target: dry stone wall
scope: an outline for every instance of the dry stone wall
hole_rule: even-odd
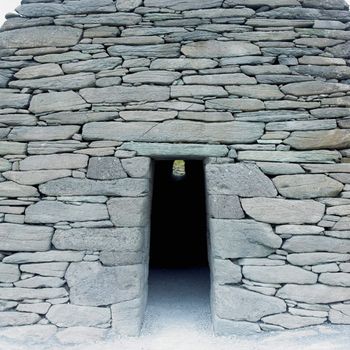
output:
[[[100,337],[111,327],[119,334],[136,335],[140,331],[147,297],[147,287],[150,205],[152,189],[152,159],[205,159],[212,287],[211,295],[213,323],[217,334],[231,334],[296,328],[327,323],[350,324],[350,70],[350,14],[344,0],[23,0],[17,15],[9,15],[0,33],[0,327],[28,326],[31,333],[44,331],[47,336],[56,336],[63,342],[72,339],[72,327],[84,335]]]

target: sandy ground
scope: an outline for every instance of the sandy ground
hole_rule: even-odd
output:
[[[253,336],[219,337],[213,337],[210,317],[209,294],[209,280],[207,272],[195,270],[186,273],[175,271],[171,274],[158,271],[150,274],[150,289],[148,306],[142,334],[140,338],[108,339],[102,342],[79,345],[62,346],[53,341],[45,344],[37,345],[30,343],[24,344],[20,341],[7,339],[0,337],[0,350],[57,350],[61,349],[72,350],[220,350],[350,350],[350,326],[321,326],[305,329],[282,332],[261,333]]]

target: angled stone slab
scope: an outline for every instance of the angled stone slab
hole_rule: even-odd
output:
[[[204,0],[199,3],[194,2],[191,0],[180,0],[182,1],[174,0],[145,0],[145,2],[144,6],[149,7],[156,7],[163,8],[161,7],[169,8],[171,9],[180,11],[192,9],[213,8],[220,6],[221,6],[222,2],[221,0]]]
[[[50,181],[39,186],[40,192],[52,196],[99,196],[103,195],[108,196],[124,196],[135,197],[145,195],[149,190],[149,181],[146,179],[136,179],[128,178],[116,180],[111,180],[99,181],[87,179],[67,178]]]
[[[89,14],[85,16],[80,16],[70,15],[55,19],[56,25],[61,25],[65,26],[82,24],[86,24],[88,25],[93,24],[97,24],[116,27],[121,26],[130,26],[138,23],[143,19],[140,15],[133,13],[120,13],[104,13],[102,17],[100,14]]]
[[[46,251],[50,249],[51,242],[51,238],[53,233],[53,228],[44,226],[30,225],[24,225],[5,223],[0,223],[0,244],[1,250],[6,251]]]
[[[57,201],[41,201],[28,207],[25,214],[25,222],[30,223],[56,223],[62,221],[69,221],[73,222],[78,221],[104,220],[109,218],[106,206],[101,204],[94,204],[86,203],[79,205],[72,205]]]
[[[20,270],[27,273],[44,276],[54,277],[58,277],[63,278],[68,266],[68,262],[50,262],[46,263],[41,263],[25,264],[21,265]]]
[[[350,274],[348,273],[342,272],[339,272],[335,273],[321,273],[319,279],[320,282],[327,285],[337,286],[350,287]]]
[[[0,47],[3,48],[17,48],[15,49],[28,48],[53,47],[75,46],[78,43],[82,35],[82,31],[81,29],[64,26],[40,26],[36,27],[32,27],[29,31],[27,28],[16,29],[9,31],[0,32]]]
[[[216,165],[208,164],[205,169],[207,185],[207,190],[209,194],[222,194],[237,195],[241,197],[257,197],[261,196],[272,197],[276,196],[277,192],[271,180],[265,175],[261,171],[255,164],[228,164]]]
[[[8,136],[8,140],[19,141],[36,141],[43,140],[41,141],[59,140],[70,139],[73,135],[79,131],[80,127],[72,125],[73,126],[56,126],[34,127],[25,127],[27,126],[19,127],[14,127]]]
[[[22,264],[28,263],[51,262],[72,262],[81,261],[84,256],[84,252],[69,251],[65,251],[51,250],[53,251],[30,253],[16,253],[6,257],[3,259],[3,263],[10,264]]]
[[[12,142],[4,141],[0,141],[0,156],[6,155],[10,155],[25,154],[26,152],[26,144],[18,142]]]
[[[12,171],[4,172],[2,175],[7,179],[23,185],[36,185],[52,180],[60,178],[67,177],[71,176],[71,170],[41,170],[39,171]]]
[[[149,102],[154,101],[165,101],[169,99],[170,95],[170,91],[169,87],[165,87],[146,85],[135,87],[121,86],[117,86],[102,88],[89,88],[80,90],[80,94],[88,103],[115,103],[138,102],[145,101]]]
[[[296,253],[288,254],[287,261],[294,265],[302,266],[309,265],[315,265],[334,262],[341,262],[346,261],[350,259],[350,254],[331,253],[325,252],[319,252],[315,253],[311,252],[312,253]]]
[[[195,59],[185,58],[175,58],[165,59],[159,58],[161,59],[155,59],[151,64],[150,69],[169,69],[182,71],[181,70],[195,69],[195,70],[215,68],[219,64],[215,61],[210,59],[202,58]]]
[[[177,72],[173,72],[164,70],[154,70],[150,71],[143,71],[125,75],[123,78],[123,82],[135,84],[151,84],[170,85],[176,80],[180,78],[181,74]]]
[[[144,233],[142,229],[138,228],[80,228],[82,229],[60,230],[56,231],[53,238],[53,244],[56,249],[90,250],[107,251],[131,251],[135,252],[142,251],[144,243]]]
[[[280,326],[287,329],[293,329],[305,327],[322,324],[326,321],[326,318],[307,316],[292,315],[288,313],[273,315],[262,318],[262,321],[268,324],[277,325],[275,326]]]
[[[208,157],[220,157],[225,156],[228,152],[227,146],[221,145],[212,145],[190,144],[156,143],[136,142],[126,142],[118,149],[123,149],[127,150],[136,151],[138,155],[144,156],[148,156],[156,158],[182,157],[186,157],[188,159],[200,159]]]
[[[0,108],[4,109],[7,108],[24,108],[28,107],[30,99],[31,99],[31,95],[27,94],[11,93],[7,92],[5,93],[0,92]]]
[[[228,94],[226,90],[219,86],[203,85],[173,85],[175,86],[171,86],[171,98],[187,97],[204,96],[202,97],[209,96],[228,96]]]
[[[0,282],[5,283],[10,283],[18,281],[20,277],[20,272],[18,268],[18,265],[8,265],[4,263],[0,263]]]
[[[224,87],[230,94],[243,97],[247,97],[252,98],[264,100],[275,100],[282,99],[285,95],[279,90],[278,86],[276,86],[265,84],[260,84],[255,86],[247,85],[238,85],[240,86],[233,85],[229,85]]]
[[[255,322],[260,320],[264,316],[284,312],[286,309],[286,304],[282,299],[275,297],[263,295],[243,288],[228,286],[214,286],[214,309],[216,313],[220,318],[232,320],[238,320]]]
[[[127,56],[148,57],[164,58],[171,57],[180,57],[180,44],[160,44],[158,45],[119,45],[111,46],[107,49],[108,53],[112,56]]]
[[[50,299],[62,298],[67,296],[68,294],[65,288],[42,288],[38,289],[24,288],[15,288],[0,288],[0,298],[4,300],[13,300],[18,301],[30,299],[39,299],[43,300]]]
[[[20,162],[20,170],[42,170],[65,169],[71,169],[86,168],[88,161],[88,156],[79,154],[66,154],[61,154],[38,155],[30,156],[21,161]]]
[[[250,17],[256,13],[252,10],[247,8],[236,8],[232,9],[224,8],[217,8],[215,9],[201,9],[186,11],[183,12],[184,17],[187,18],[211,18],[230,17],[237,17],[242,18],[246,17],[248,18]]]
[[[232,111],[239,112],[253,111],[264,110],[265,106],[261,100],[252,98],[215,98],[217,99],[207,100],[205,103],[206,107],[209,108],[215,109]]]
[[[306,96],[324,94],[330,94],[340,92],[346,92],[350,90],[350,86],[346,84],[328,83],[317,81],[310,82],[306,82],[287,84],[280,89],[286,94],[297,96]]]
[[[217,219],[210,219],[210,226],[212,249],[213,256],[224,258],[256,257],[263,257],[267,256],[280,247],[282,243],[281,237],[275,235],[270,225],[263,223],[259,223],[252,220],[239,220]]]
[[[281,110],[275,111],[268,111],[248,112],[240,113],[236,114],[236,119],[243,121],[252,121],[269,122],[286,121],[302,119],[306,119],[310,118],[309,113],[299,111]]]
[[[336,324],[350,324],[350,306],[347,304],[335,304],[331,306],[332,308],[330,311],[329,316],[330,322]]]
[[[350,67],[344,66],[327,66],[305,65],[299,65],[301,66],[293,67],[292,69],[293,71],[303,75],[307,75],[315,77],[320,77],[326,79],[335,79],[342,80],[349,79],[350,77]]]
[[[67,74],[68,73],[93,72],[98,73],[104,70],[110,70],[115,68],[122,63],[122,59],[119,57],[106,57],[108,58],[103,58],[88,60],[81,61],[63,64],[62,67],[63,71]]]
[[[256,220],[273,224],[303,224],[308,223],[312,224],[317,223],[322,219],[325,211],[325,205],[321,203],[311,200],[300,201],[275,198],[261,198],[245,198],[241,200],[243,210],[251,217]]]
[[[41,318],[40,316],[34,313],[21,312],[13,311],[7,311],[9,312],[4,312],[0,313],[0,327],[18,326],[29,325],[33,324],[38,322]]]
[[[249,85],[249,88],[254,88],[251,85],[257,84],[256,79],[248,76],[242,73],[231,73],[226,74],[221,74],[199,75],[191,75],[183,77],[185,84],[221,85],[228,85],[232,84],[239,85],[245,85],[243,84]]]
[[[315,120],[295,121],[275,122],[271,122],[266,125],[266,130],[271,131],[297,131],[324,130],[328,130],[337,128],[337,123],[335,119],[324,119],[322,120]]]
[[[251,55],[260,55],[261,53],[259,47],[253,44],[242,41],[223,41],[210,40],[206,41],[201,41],[183,45],[181,49],[181,52],[188,57],[212,58],[219,57],[235,57]]]
[[[28,197],[39,196],[39,194],[36,188],[32,186],[22,185],[16,183],[12,181],[3,181],[5,182],[0,182],[0,196],[5,197]]]
[[[61,68],[58,64],[50,63],[46,64],[41,64],[33,66],[25,67],[19,70],[14,76],[18,79],[35,79],[54,76],[59,76],[64,74]]]
[[[0,115],[0,123],[4,125],[11,126],[27,126],[36,125],[37,121],[36,117],[30,114],[4,114]]]
[[[78,125],[84,124],[89,122],[113,120],[113,119],[117,118],[117,113],[113,112],[99,112],[87,111],[85,112],[61,112],[53,113],[46,115],[40,117],[40,120],[45,121],[48,125],[52,125],[52,124],[56,125],[69,124]]]
[[[240,6],[238,5],[245,6],[255,8],[259,8],[263,6],[269,6],[270,8],[294,6],[300,6],[300,2],[297,0],[225,0],[224,2],[225,6],[231,7]]]

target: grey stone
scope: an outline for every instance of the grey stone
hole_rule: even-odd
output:
[[[68,294],[65,288],[42,288],[38,289],[24,288],[15,288],[0,288],[0,297],[1,299],[18,301],[31,299],[38,300],[38,299],[42,300],[58,298],[66,297]]]
[[[93,327],[78,326],[72,327],[61,329],[56,335],[57,340],[58,338],[59,343],[64,345],[68,344],[70,345],[75,344],[79,345],[84,344],[88,344],[97,343],[103,341],[108,335],[107,329],[97,328]]]
[[[298,150],[317,149],[341,149],[350,147],[350,135],[347,130],[339,129],[333,129],[335,130],[319,131],[306,131],[304,132],[300,131],[293,132],[289,138],[284,141],[287,144]]]
[[[280,194],[287,198],[307,199],[311,198],[326,197],[335,197],[341,192],[343,188],[343,184],[325,175],[313,175],[308,174],[304,175],[284,175],[275,177],[273,181],[278,190]]]
[[[308,223],[312,224],[317,223],[322,219],[325,209],[325,205],[321,203],[311,200],[300,201],[272,198],[261,198],[245,198],[241,200],[243,210],[252,218],[259,221],[275,224],[301,224]]]
[[[12,142],[4,141],[0,141],[0,155],[8,155],[25,154],[26,152],[26,145],[22,143],[18,142]]]
[[[329,313],[329,319],[331,323],[338,324],[350,324],[350,305],[346,304],[335,304],[331,306],[333,307],[332,308]]]
[[[140,264],[144,261],[144,257],[142,252],[122,251],[107,251],[105,250],[100,252],[100,260],[103,265],[107,266],[130,265]]]
[[[242,85],[247,84],[247,85],[252,85],[256,84],[256,79],[241,73],[234,73],[230,74],[221,74],[199,75],[192,75],[183,77],[183,81],[187,84],[191,84],[224,85],[231,85],[229,84]],[[251,86],[248,88],[252,88]]]
[[[316,38],[312,37],[314,38],[303,38],[297,39],[293,42],[298,45],[303,45],[311,47],[324,48],[331,47],[335,45],[343,43],[343,41],[329,38]]]
[[[350,77],[350,68],[346,66],[326,66],[304,65],[300,65],[298,66],[293,68],[293,72],[294,71],[300,74],[308,75],[316,77],[319,77],[327,79],[336,79],[340,80],[349,79]]]
[[[10,264],[21,264],[37,262],[74,262],[81,261],[84,256],[84,252],[68,251],[63,251],[51,250],[53,251],[30,253],[16,253],[6,257],[3,259],[3,263]]]
[[[81,96],[89,103],[123,103],[127,102],[156,101],[165,101],[169,99],[170,93],[170,89],[167,87],[162,87],[146,85],[137,87],[119,86],[115,86],[103,88],[92,88],[82,89],[80,92]]]
[[[338,164],[303,164],[303,168],[309,172],[312,173],[335,173],[339,172],[344,173],[349,173],[350,171],[350,165],[345,163],[342,163]]]
[[[56,223],[62,221],[73,221],[102,220],[110,218],[109,217],[106,206],[102,204],[93,204],[87,203],[76,205],[67,204],[57,201],[41,201],[28,207],[26,211],[25,222],[30,223]]]
[[[287,151],[239,151],[238,154],[238,160],[257,161],[285,162],[303,163],[307,162],[312,163],[319,163],[324,162],[324,163],[336,161],[340,159],[340,153],[337,151],[309,151],[305,152]]]
[[[298,0],[226,0],[224,5],[231,7],[239,6],[240,5],[255,8],[259,8],[263,6],[267,6],[271,8],[281,7],[286,6],[300,6],[300,4]]]
[[[345,84],[327,83],[319,81],[314,81],[312,82],[308,82],[294,83],[283,86],[281,90],[286,94],[298,96],[306,96],[318,94],[330,94],[340,92],[345,92],[349,91],[350,87]]]
[[[72,125],[73,126],[56,126],[34,127],[14,127],[8,136],[8,140],[19,141],[35,141],[40,140],[44,141],[55,140],[59,140],[70,139],[73,135],[79,131],[80,127]]]
[[[290,69],[288,66],[282,65],[260,65],[254,66],[246,65],[248,66],[243,65],[242,67],[241,65],[241,70],[246,74],[251,76],[262,75],[283,75],[289,75],[290,73]]]
[[[32,313],[22,312],[10,311],[6,311],[8,312],[1,312],[0,315],[0,326],[2,327],[15,326],[28,325],[36,323],[40,320],[40,316],[36,314]]]
[[[57,288],[61,287],[65,284],[64,280],[58,277],[49,277],[35,276],[35,277],[24,279],[19,281],[14,284],[16,287],[23,288]]]
[[[46,303],[37,303],[35,304],[19,304],[16,309],[16,311],[23,312],[29,312],[44,315],[46,314],[51,305],[52,304]]]
[[[56,25],[75,25],[84,24],[89,25],[94,24],[107,25],[116,27],[121,26],[128,26],[133,25],[139,23],[142,19],[140,15],[133,13],[104,13],[102,17],[100,14],[89,14],[85,16],[77,16],[73,15],[69,16],[65,16],[60,18],[56,18],[55,21]]]
[[[36,141],[29,142],[27,152],[31,155],[51,155],[57,153],[65,153],[73,152],[80,149],[87,147],[87,143],[82,142],[75,140],[64,140],[60,141],[40,141],[34,142]],[[50,165],[58,168],[61,164],[57,164],[55,165]],[[61,154],[67,158],[67,154]],[[54,157],[50,158],[47,158],[53,160]],[[78,155],[73,155],[76,156]]]
[[[253,44],[245,42],[235,41],[225,41],[207,40],[209,41],[198,42],[182,45],[181,52],[188,57],[212,58],[215,57],[232,57],[252,55],[260,55],[260,51],[259,47]]]
[[[260,84],[255,86],[248,85],[250,86],[239,85],[241,86],[225,86],[226,89],[230,94],[242,97],[246,97],[259,99],[266,100],[277,100],[282,98],[285,96],[281,92],[277,86],[270,85],[264,84]]]
[[[17,265],[9,265],[2,263],[0,263],[0,282],[10,283],[12,282],[16,282],[20,277],[20,273]]]
[[[144,6],[149,7],[156,7],[163,8],[161,7],[169,8],[171,9],[180,11],[192,9],[213,8],[221,5],[221,0],[204,0],[200,2],[202,3],[194,3],[193,1],[189,0],[181,0],[180,2],[176,0],[145,0]]]
[[[111,220],[116,227],[131,227],[144,226],[149,223],[150,209],[150,200],[146,197],[140,197],[138,198],[114,198],[110,199],[107,203],[108,210]]]
[[[7,179],[23,185],[36,185],[52,180],[65,177],[71,176],[71,170],[42,170],[38,171],[8,171],[1,174]]]
[[[328,286],[320,284],[312,285],[305,285],[287,284],[280,289],[277,293],[277,296],[286,299],[313,304],[325,304],[343,301],[348,300],[349,296],[349,289],[345,287],[336,287]]]
[[[81,29],[64,26],[39,26],[37,27],[32,27],[29,31],[27,28],[19,29],[13,29],[15,30],[1,32],[0,37],[0,47],[5,48],[13,48],[17,49],[26,48],[54,47],[72,46],[78,43],[82,34],[82,30]]]
[[[72,91],[68,91],[66,92],[53,92],[34,95],[31,102],[29,109],[32,113],[38,114],[43,113],[48,113],[75,110],[79,110],[90,106],[78,95],[78,94]]]
[[[87,167],[88,157],[89,156],[77,154],[70,154],[66,153],[68,154],[40,155],[30,156],[20,162],[20,170],[43,170],[66,169],[75,169]]]
[[[204,123],[191,121],[177,120],[170,120],[159,124],[147,122],[133,122],[125,123],[121,122],[97,123],[90,123],[85,125],[83,129],[83,137],[87,140],[104,140],[127,141],[164,142],[174,142],[178,143],[185,142],[213,143],[214,142],[229,143],[252,142],[256,141],[263,134],[263,123],[230,122],[224,123]]]
[[[53,244],[56,249],[90,250],[117,251],[140,251],[143,249],[144,239],[142,230],[138,228],[79,228],[81,229],[61,230],[57,230],[54,235],[53,240]]]
[[[122,159],[121,162],[124,169],[128,175],[129,177],[138,178],[150,178],[151,164],[151,159],[146,157],[134,157],[132,158]]]
[[[345,42],[345,43],[337,45],[333,47],[327,49],[327,51],[328,51],[336,57],[345,58],[349,58],[350,56],[350,47],[348,42]]]
[[[109,308],[102,308],[87,306],[81,306],[69,304],[62,304],[60,305],[53,305],[50,309],[46,316],[49,321],[59,327],[91,326],[100,326],[109,323],[111,316]]]
[[[231,17],[251,17],[254,13],[254,11],[250,9],[244,8],[225,9],[219,8],[215,8],[217,9],[202,9],[186,11],[183,12],[184,17],[187,18],[195,17],[196,18],[219,18],[224,16]]]
[[[190,144],[185,143],[181,144],[161,143],[128,142],[126,142],[120,149],[136,151],[138,155],[144,156],[148,156],[158,158],[175,157],[179,158],[183,157],[187,157],[189,159],[199,159],[207,157],[220,157],[225,156],[228,152],[227,147],[223,145],[212,145]]]
[[[66,271],[68,266],[68,262],[51,262],[47,263],[41,263],[25,264],[21,265],[20,270],[23,272],[40,275],[42,276],[57,277],[64,277],[64,275]]]
[[[24,88],[36,89],[49,90],[56,90],[63,91],[80,89],[89,87],[95,85],[95,75],[91,73],[80,73],[76,74],[69,74],[62,76],[40,78],[38,79],[17,80],[9,82],[9,86],[12,87],[21,89]]]
[[[239,112],[240,111],[255,111],[265,109],[264,104],[261,100],[250,98],[219,98],[211,100],[207,100],[205,104],[207,108],[226,110]]]
[[[264,283],[273,283],[284,284],[288,283],[301,284],[316,284],[318,276],[314,272],[307,271],[301,268],[290,265],[283,265],[281,266],[244,266],[242,271],[244,278],[254,281]]]
[[[290,163],[283,164],[271,162],[257,162],[258,167],[266,174],[269,175],[287,175],[305,173],[305,172],[302,167],[298,164],[288,164]]]
[[[349,273],[341,272],[338,272],[334,273],[321,273],[319,278],[319,282],[329,285],[336,286],[350,287],[350,275]]]
[[[111,46],[107,49],[108,53],[112,56],[126,56],[149,57],[155,57],[159,58],[174,57],[180,57],[180,44],[161,44],[159,45],[139,45],[135,46],[131,45],[119,45]]]
[[[210,217],[221,219],[240,219],[244,218],[244,214],[240,204],[239,197],[234,195],[209,195],[208,200],[208,209]]]
[[[215,61],[210,59],[202,58],[195,59],[187,58],[174,58],[172,59],[156,59],[152,61],[150,68],[153,69],[162,69],[183,70],[194,69],[196,70],[214,68],[219,64]]]
[[[35,187],[31,186],[21,185],[11,181],[3,181],[5,182],[0,182],[0,196],[7,197],[28,197],[39,196],[39,193]]]
[[[118,66],[122,64],[122,59],[118,57],[117,58],[113,57],[109,57],[107,58],[96,59],[77,62],[63,64],[62,67],[63,71],[67,74],[68,73],[91,72],[95,72],[97,73],[106,70],[113,69]]]
[[[1,115],[0,116],[0,123],[4,125],[13,126],[21,126],[36,125],[37,121],[36,117],[32,115],[28,114],[3,114]]]
[[[322,120],[299,121],[272,122],[266,125],[266,130],[273,131],[280,131],[284,130],[288,131],[303,130],[322,130],[335,129],[337,126],[335,119],[326,119]]]
[[[0,301],[0,310],[1,312],[6,311],[12,309],[18,305],[18,303],[17,302],[9,301]]]
[[[181,77],[181,73],[162,70],[153,70],[151,71],[145,71],[137,72],[132,74],[128,74],[123,77],[123,82],[135,84],[135,83],[146,84],[151,83],[149,84],[171,85],[173,82]]]
[[[282,242],[281,238],[279,236],[275,235],[270,225],[256,222],[253,220],[236,220],[210,219],[210,230],[212,238],[212,246],[213,256],[217,257],[226,258],[255,257],[265,257],[281,246]]]
[[[43,64],[25,67],[19,70],[14,76],[18,79],[35,79],[42,78],[46,77],[59,76],[63,75],[63,72],[61,68],[58,64],[50,63],[46,64]]]
[[[284,328],[289,329],[293,329],[322,324],[326,321],[326,318],[313,317],[309,316],[305,316],[291,315],[287,313],[282,314],[267,316],[262,318],[262,321],[266,323],[284,327]]]
[[[129,11],[133,10],[138,7],[142,4],[142,0],[118,0],[117,3],[117,10],[122,11]]]
[[[217,316],[221,318],[233,320],[250,321],[254,322],[259,320],[264,316],[284,312],[286,309],[286,305],[284,301],[275,297],[262,295],[262,294],[247,290],[242,288],[230,286],[216,286],[214,290],[214,306]]]
[[[278,111],[269,111],[249,112],[241,113],[237,114],[237,120],[248,121],[274,122],[275,121],[288,121],[292,119],[309,119],[309,114],[304,112],[297,111],[281,110]]]
[[[125,178],[127,177],[127,175],[123,168],[121,163],[119,159],[114,157],[90,157],[87,175],[88,178],[100,180],[109,180]]]
[[[345,239],[339,239],[330,237],[318,236],[295,236],[284,242],[283,248],[284,249],[290,252],[302,252],[300,253],[322,252],[345,253],[350,253],[350,242]]]
[[[171,97],[174,98],[184,97],[205,96],[228,96],[228,94],[226,90],[219,86],[201,85],[174,85],[176,86],[171,86]]]
[[[51,243],[51,238],[53,233],[53,229],[49,227],[41,226],[22,225],[16,224],[5,223],[1,223],[0,226],[1,250],[4,251],[44,251],[49,250]]]
[[[240,336],[244,336],[251,335],[261,332],[259,325],[255,323],[242,321],[236,321],[221,319],[216,316],[213,320],[213,324],[215,335],[220,336],[230,336],[233,334]]]
[[[66,274],[66,278],[70,291],[70,299],[72,304],[92,306],[101,306],[113,304],[134,299],[140,295],[143,288],[142,282],[144,269],[142,265],[107,267],[103,267],[99,262],[84,262],[80,263],[72,263],[68,269]],[[109,292],[113,289],[113,293]]]
[[[40,117],[40,120],[45,121],[48,125],[53,124],[84,124],[89,122],[113,120],[118,116],[115,112],[97,112],[87,111],[85,112],[59,112],[46,115]]]
[[[56,333],[57,328],[53,325],[41,325],[37,324],[35,325],[30,325],[14,327],[3,328],[1,332],[1,336],[5,338],[16,342],[19,338],[26,341],[35,343],[46,342]]]
[[[219,122],[232,121],[233,119],[232,113],[228,112],[189,112],[183,111],[185,112],[179,112],[178,117],[178,119],[191,120],[199,121],[212,122]]]
[[[206,173],[208,192],[210,194],[216,194],[237,195],[241,197],[259,197],[257,196],[273,197],[277,195],[277,192],[273,184],[269,178],[261,172],[261,170],[254,164],[233,164],[211,165],[210,164],[206,166]]]
[[[7,108],[26,108],[29,104],[29,100],[30,102],[31,95],[27,94],[12,93],[6,92],[0,92],[0,108],[4,109]]]
[[[278,234],[282,234],[301,235],[314,234],[316,235],[321,233],[324,232],[324,228],[318,226],[310,225],[279,225],[277,226],[276,227],[276,233]]]
[[[102,195],[109,196],[131,196],[135,197],[143,195],[147,193],[149,189],[149,182],[144,179],[134,179],[128,178],[116,180],[111,180],[99,181],[87,179],[65,178],[47,182],[47,183],[40,185],[40,192],[48,195],[67,196],[77,195],[78,196],[84,195],[85,196],[98,196]]]
[[[237,265],[229,260],[215,259],[212,260],[213,277],[215,282],[213,283],[224,284],[231,284],[240,283],[242,279],[241,266]]]
[[[13,72],[10,70],[0,70],[0,87],[4,87],[3,88],[7,87],[8,82],[10,81],[13,75]]]

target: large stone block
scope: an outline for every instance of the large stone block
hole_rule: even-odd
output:
[[[11,181],[5,181],[0,183],[0,196],[5,197],[30,197],[39,196],[39,194],[36,188],[32,186],[22,185],[16,183]]]
[[[53,245],[58,249],[88,250],[97,251],[142,251],[144,243],[144,231],[138,228],[79,228],[81,229],[61,230],[57,230],[54,235],[53,240]]]
[[[23,143],[17,142],[0,141],[0,156],[6,155],[10,155],[25,154],[27,146]]]
[[[68,294],[65,288],[42,288],[38,289],[24,288],[15,288],[11,287],[11,288],[4,287],[0,289],[0,299],[7,300],[13,300],[18,301],[32,299],[36,300],[40,299],[41,300],[61,298],[66,297]]]
[[[282,92],[289,95],[300,96],[306,96],[318,94],[330,94],[340,92],[347,92],[350,88],[347,84],[327,83],[320,81],[314,81],[310,82],[304,82],[287,84],[281,88]]]
[[[340,272],[336,273],[321,273],[319,278],[319,282],[329,285],[336,286],[350,287],[350,273]]]
[[[136,198],[114,198],[110,199],[107,203],[108,210],[111,220],[115,226],[128,227],[140,226],[144,226],[148,224],[150,219],[150,199],[146,197],[140,197]]]
[[[4,93],[0,92],[0,108],[26,108],[29,104],[29,100],[30,102],[31,95],[27,94],[11,93],[8,92]]]
[[[325,175],[308,175],[284,175],[275,177],[273,181],[277,188],[280,194],[287,198],[307,199],[311,198],[326,197],[335,197],[341,192],[344,187],[342,183],[335,180]]]
[[[0,37],[0,47],[5,48],[13,48],[17,49],[26,48],[53,47],[57,47],[72,46],[78,43],[82,35],[82,31],[81,29],[64,26],[38,26],[36,27],[31,27],[30,31],[27,28],[15,29],[14,30],[1,32]]]
[[[329,319],[331,323],[338,324],[350,324],[350,305],[348,304],[335,304],[331,306],[331,309],[329,315]]]
[[[233,7],[241,5],[241,6],[245,6],[254,8],[258,8],[264,6],[269,6],[270,8],[290,6],[300,6],[300,4],[298,0],[226,0],[225,3],[226,6]]]
[[[207,185],[207,190],[209,194],[233,195],[237,195],[241,197],[260,197],[258,196],[272,197],[276,196],[277,192],[271,180],[254,164],[245,164],[242,163],[238,164],[229,164],[213,165],[211,164],[207,165],[205,170]]]
[[[105,205],[101,204],[96,204],[86,203],[78,205],[67,204],[57,201],[41,201],[28,207],[25,214],[25,222],[30,223],[56,223],[62,221],[69,221],[73,222],[78,221],[89,221],[110,219]]]
[[[38,170],[71,169],[75,169],[82,168],[86,167],[89,159],[87,155],[79,154],[66,154],[39,155],[37,155],[28,157],[21,161],[20,162],[20,170]]]
[[[86,326],[90,327],[103,326],[110,324],[111,314],[109,308],[102,308],[87,306],[81,306],[69,304],[62,304],[60,305],[53,305],[50,309],[46,316],[49,321],[59,327],[65,327]]]
[[[64,277],[65,272],[68,266],[68,262],[50,262],[46,263],[23,264],[20,268],[22,272],[44,276],[55,277]]]
[[[110,267],[103,267],[99,262],[84,262],[80,263],[72,263],[67,271],[66,276],[67,283],[70,288],[70,299],[72,304],[94,306],[101,306],[119,303],[123,301],[127,301],[135,299],[141,295],[143,289],[144,271],[143,265],[122,266]]]
[[[212,253],[213,257],[229,258],[252,257],[263,257],[267,256],[280,247],[282,243],[282,239],[274,233],[270,225],[256,222],[253,220],[236,220],[210,219],[210,226]]]
[[[51,238],[54,230],[50,227],[42,226],[23,225],[6,223],[0,223],[0,249],[3,251],[46,251],[50,249],[51,243]]]
[[[321,220],[325,211],[325,205],[321,203],[311,200],[300,201],[283,199],[265,198],[259,197],[261,198],[252,198],[242,199],[241,201],[243,209],[248,215],[256,220],[273,224],[303,224],[308,223],[312,224],[317,223]]]
[[[345,261],[350,260],[350,254],[330,253],[322,252],[314,253],[304,253],[288,254],[287,259],[291,264],[300,266],[311,265],[315,265],[334,262],[341,262]]]
[[[160,45],[118,45],[112,46],[107,49],[108,53],[112,56],[127,56],[150,57],[180,57],[180,44],[162,44]]]
[[[1,312],[0,315],[0,327],[17,326],[30,325],[36,323],[40,320],[40,316],[36,314],[24,312],[9,311],[7,312]]]
[[[220,219],[241,219],[245,216],[240,203],[239,197],[235,195],[209,195],[207,204],[208,206],[208,210],[210,217]]]
[[[326,318],[307,316],[292,315],[287,313],[283,313],[285,314],[272,315],[264,317],[262,321],[266,323],[282,327],[288,329],[293,329],[322,324],[326,321]]]
[[[279,298],[271,296],[268,296],[241,288],[230,286],[214,286],[214,308],[215,312],[220,318],[241,321],[253,321],[251,322],[259,321],[263,316],[280,313],[286,311],[286,305],[284,301]]]
[[[16,282],[20,277],[20,272],[17,265],[10,265],[2,263],[0,263],[0,282],[9,283]]]
[[[175,10],[181,11],[185,10],[194,9],[213,8],[219,6],[221,6],[222,1],[220,0],[203,0],[199,3],[194,2],[191,0],[184,0],[180,1],[176,0],[145,0],[145,4],[143,4],[147,7],[156,7],[163,8],[161,7],[169,8]]]
[[[111,180],[115,179],[126,178],[127,176],[126,172],[125,172],[119,159],[115,157],[92,157],[89,161],[87,176],[88,178],[100,180]]]
[[[6,179],[13,181],[22,185],[37,185],[52,180],[65,177],[69,177],[71,174],[71,170],[42,170],[38,171],[9,171],[2,174]]]

